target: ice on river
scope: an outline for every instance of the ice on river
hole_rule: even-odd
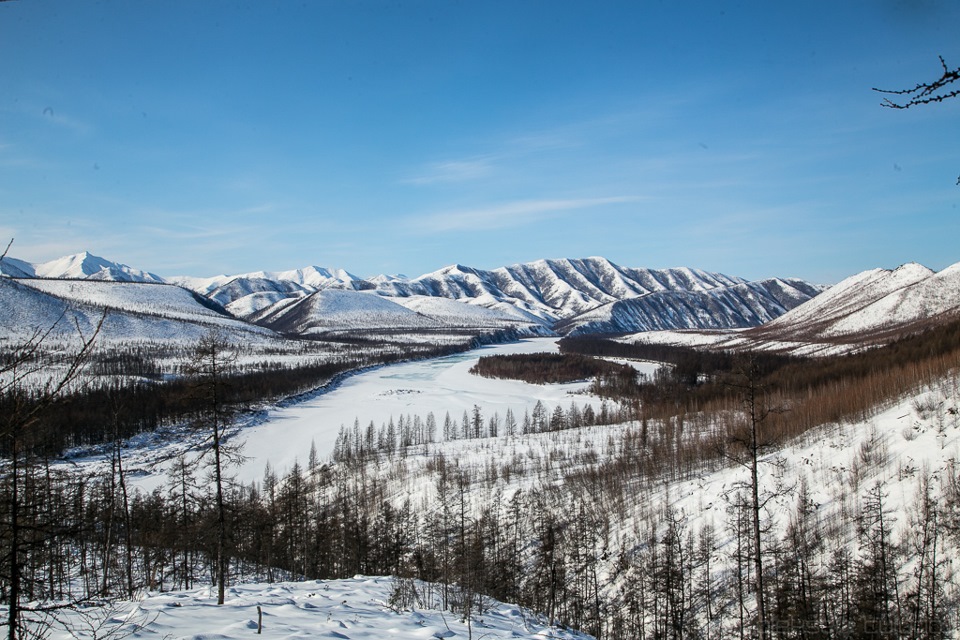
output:
[[[401,415],[426,417],[431,411],[441,427],[447,412],[459,424],[464,410],[472,414],[474,405],[479,406],[485,421],[496,412],[503,418],[511,408],[518,421],[540,401],[550,410],[560,404],[566,410],[571,402],[599,404],[598,400],[582,394],[587,382],[555,385],[537,385],[516,381],[483,378],[469,373],[469,369],[484,355],[545,352],[557,352],[556,339],[534,339],[511,344],[486,347],[462,354],[386,367],[351,377],[334,390],[298,404],[271,410],[267,421],[244,431],[245,453],[250,458],[240,471],[239,478],[246,481],[262,478],[267,460],[278,474],[289,468],[296,459],[306,464],[312,442],[322,457],[331,454],[341,426],[352,427],[356,419],[363,428],[372,420],[377,428],[392,418],[397,421]]]
[[[429,412],[433,413],[441,429],[447,412],[459,424],[464,411],[472,414],[474,405],[479,406],[485,422],[496,412],[502,419],[511,408],[518,422],[541,400],[550,412],[558,405],[566,410],[571,404],[599,406],[599,399],[583,393],[589,382],[548,385],[536,385],[518,381],[483,378],[469,373],[470,368],[484,355],[547,352],[558,351],[556,339],[532,339],[514,343],[484,347],[462,354],[383,367],[349,377],[334,389],[300,402],[270,409],[256,424],[244,427],[233,439],[243,443],[244,462],[230,472],[242,483],[262,480],[267,463],[281,476],[297,461],[303,466],[307,463],[311,446],[315,445],[321,459],[329,458],[341,426],[351,427],[357,419],[363,428],[372,421],[377,428],[391,419],[398,421],[401,415],[426,417]],[[130,470],[137,470],[135,483],[147,491],[163,484],[171,456],[177,445],[157,445],[130,453],[125,463]],[[643,373],[651,373],[657,365],[638,366]]]

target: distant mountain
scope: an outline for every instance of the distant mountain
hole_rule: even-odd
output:
[[[292,299],[307,297],[317,291],[341,290],[372,292],[389,299],[445,299],[491,310],[515,322],[535,323],[562,332],[611,332],[636,331],[650,328],[729,327],[757,326],[817,294],[821,288],[799,280],[771,280],[752,284],[743,279],[689,268],[666,269],[624,268],[600,257],[580,259],[541,260],[487,271],[457,264],[412,279],[396,276],[379,276],[361,280],[344,271],[316,267],[284,272],[262,272],[205,279],[181,278],[174,280],[220,303],[237,316],[273,328],[274,318],[289,317]]]
[[[675,329],[725,329],[754,327],[770,321],[818,294],[819,288],[799,280],[772,279],[717,287],[709,290],[691,291],[662,291],[607,304],[559,323],[553,328],[562,334],[607,333],[626,333]]]
[[[761,325],[744,330],[707,330],[703,327],[680,331],[671,329],[638,333],[622,338],[628,342],[692,346],[720,350],[762,350],[808,356],[844,354],[872,345],[883,344],[921,330],[960,318],[960,262],[937,273],[917,263],[910,263],[893,270],[873,269],[851,276],[800,305]]]
[[[414,295],[436,296],[462,300],[487,298],[488,304],[508,303],[549,322],[571,317],[603,305],[656,292],[681,291],[705,291],[746,281],[742,279],[687,268],[658,270],[623,268],[603,258],[595,257],[583,259],[542,260],[485,271],[459,265],[454,265],[409,281],[377,284],[377,291],[383,295],[401,296]]]
[[[100,340],[106,342],[133,340],[176,343],[196,340],[216,329],[231,334],[238,339],[267,341],[281,339],[273,331],[236,319],[217,307],[214,303],[183,288],[171,285],[139,282],[92,280],[84,281],[32,278],[27,279],[0,278],[0,307],[5,311],[0,316],[0,335],[14,341],[29,339],[39,330],[53,329],[58,341],[77,339],[80,334],[89,336],[106,312]]]
[[[164,279],[154,274],[135,269],[123,264],[110,261],[87,252],[83,252],[47,262],[33,264],[12,258],[4,258],[0,263],[0,273],[12,277],[25,277],[67,279],[80,279],[114,281],[164,283]]]
[[[380,296],[352,291],[327,289],[318,291],[305,297],[279,303],[253,316],[252,321],[282,333],[302,335],[313,335],[345,330],[440,329],[443,324]]]
[[[205,278],[182,276],[170,278],[169,282],[191,289],[205,295],[210,295],[219,290],[233,291],[235,295],[247,295],[243,292],[246,287],[252,291],[258,291],[255,285],[250,286],[247,282],[272,282],[278,284],[280,288],[307,293],[329,288],[342,289],[355,289],[354,283],[363,283],[363,280],[343,270],[337,269],[328,269],[316,266],[309,266],[301,269],[273,272],[261,271],[230,276],[222,275]],[[221,302],[228,305],[234,299],[225,299]]]
[[[364,280],[344,270],[313,266],[287,271],[261,271],[230,276],[170,278],[169,282],[188,289],[237,318],[288,334],[314,334],[340,330],[368,330],[391,327],[406,330],[434,330],[439,327],[522,327],[537,333],[629,332],[654,329],[750,327],[766,322],[816,295],[822,288],[799,280],[776,279],[752,283],[740,278],[688,268],[664,269],[624,268],[598,256],[584,259],[550,259],[486,270],[456,264],[415,278],[381,275]],[[161,277],[84,253],[37,265],[11,259],[0,261],[0,267],[7,276],[143,282],[164,282]]]
[[[898,334],[921,328],[926,325],[960,316],[960,262],[937,273],[926,267],[915,263],[908,263],[894,270],[876,269],[863,272],[846,279],[809,301],[746,335],[756,340],[827,341],[846,342],[850,341],[881,340],[892,334]]]

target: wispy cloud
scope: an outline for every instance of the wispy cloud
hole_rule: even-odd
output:
[[[93,130],[93,126],[89,123],[73,116],[55,111],[51,106],[45,106],[40,112],[44,122],[47,122],[82,136],[90,134]]]
[[[408,220],[410,226],[420,232],[434,233],[468,230],[494,230],[521,226],[554,217],[562,212],[633,202],[641,199],[634,196],[618,196],[599,198],[522,200],[477,209],[442,212],[415,217]]]
[[[493,171],[493,156],[484,156],[457,160],[451,160],[432,163],[426,166],[420,174],[400,181],[405,184],[420,185],[429,185],[447,183],[467,182],[489,176]]]

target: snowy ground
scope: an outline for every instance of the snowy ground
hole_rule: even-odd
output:
[[[557,405],[567,409],[574,400],[580,407],[589,404],[599,407],[599,400],[583,393],[588,382],[551,385],[536,385],[518,381],[483,378],[469,373],[469,369],[484,355],[557,351],[556,339],[532,339],[514,343],[485,347],[462,354],[384,367],[347,378],[332,390],[293,404],[272,408],[255,417],[233,439],[243,443],[244,462],[233,470],[238,480],[245,483],[262,480],[267,462],[279,475],[285,473],[297,461],[304,465],[314,444],[322,460],[331,454],[341,425],[352,427],[356,419],[365,427],[371,420],[378,427],[392,418],[397,421],[401,415],[426,417],[431,411],[441,425],[447,412],[458,423],[464,411],[471,412],[474,405],[479,406],[485,419],[497,412],[502,418],[510,408],[518,420],[540,400],[550,412]],[[132,443],[125,455],[125,466],[134,476],[136,485],[149,491],[165,483],[165,470],[173,456],[192,445],[190,439],[179,438],[173,443],[161,444],[167,437],[145,436]],[[74,464],[93,469],[104,463],[102,458],[72,459]],[[652,363],[632,363],[641,373],[652,374],[659,365]]]
[[[390,607],[396,581],[390,578],[356,577],[348,580],[243,585],[228,588],[224,606],[216,606],[216,591],[208,588],[190,591],[153,594],[136,603],[119,603],[107,609],[91,609],[84,615],[73,611],[63,615],[66,625],[56,625],[48,640],[65,640],[69,638],[156,638],[166,640],[227,640],[256,637],[258,633],[258,605],[262,612],[262,637],[275,639],[332,638],[351,640],[380,640],[386,638],[401,640],[420,640],[432,638],[543,639],[589,640],[590,636],[573,631],[548,626],[532,613],[518,607],[491,601],[489,610],[475,617],[469,627],[455,615],[430,606]],[[415,583],[420,602],[426,595],[423,584]]]

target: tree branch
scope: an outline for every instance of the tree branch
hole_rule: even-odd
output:
[[[876,92],[889,95],[905,97],[902,101],[885,98],[881,104],[885,107],[896,109],[907,109],[914,106],[936,103],[955,97],[960,96],[960,89],[951,89],[947,87],[960,79],[960,67],[950,69],[942,56],[938,56],[940,61],[943,72],[939,78],[931,82],[919,83],[914,87],[909,89],[891,90],[872,88]]]

